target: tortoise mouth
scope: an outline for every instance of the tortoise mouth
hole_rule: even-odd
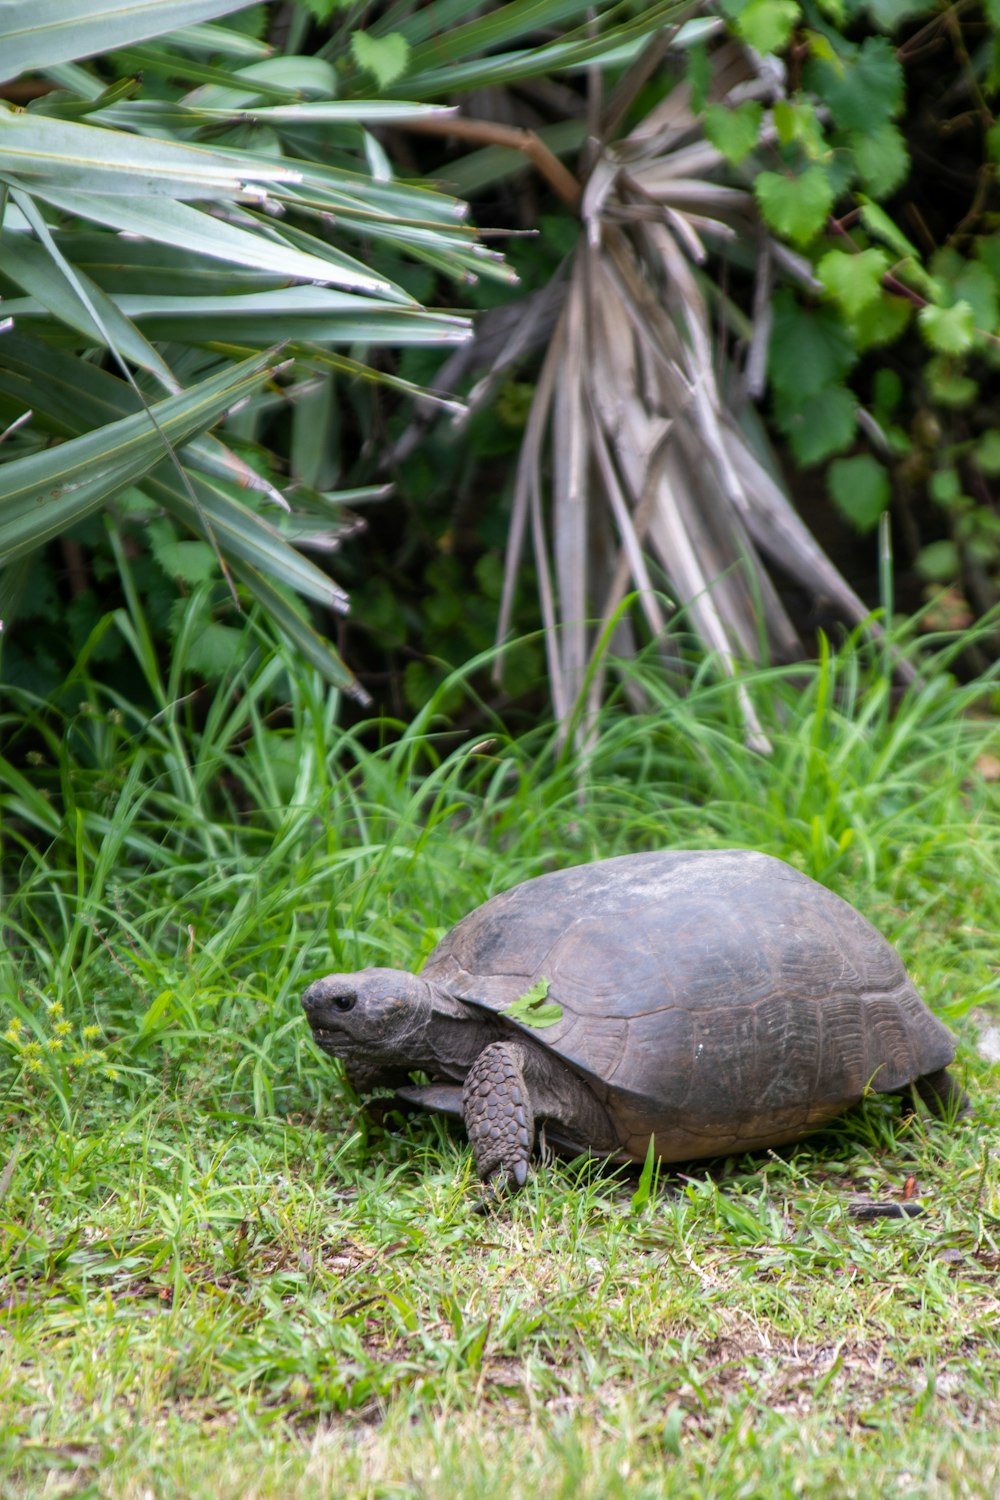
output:
[[[362,1060],[370,1053],[370,1049],[362,1045],[346,1031],[325,1022],[320,1025],[311,1025],[312,1040],[317,1047],[329,1055],[348,1064],[353,1058]]]

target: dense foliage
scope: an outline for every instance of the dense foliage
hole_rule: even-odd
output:
[[[996,603],[1000,578],[1000,516],[990,487],[1000,470],[1000,434],[992,411],[998,356],[1000,258],[995,187],[998,134],[992,105],[1000,77],[996,8],[928,7],[920,3],[808,6],[758,0],[725,8],[739,34],[755,47],[780,50],[787,68],[783,95],[766,117],[756,100],[707,114],[707,129],[732,161],[750,171],[764,220],[792,244],[807,251],[819,284],[808,298],[783,290],[775,299],[770,363],[772,415],[796,462],[806,467],[824,464],[828,491],[838,509],[860,532],[868,532],[891,502],[910,561],[927,582],[958,585],[977,614]],[[923,500],[927,495],[940,510],[936,524]]]
[[[695,284],[707,303],[728,407],[771,472],[780,464],[810,527],[829,547],[868,606],[893,607],[885,533],[878,554],[870,534],[883,513],[892,512],[898,593],[908,611],[926,610],[925,627],[960,626],[997,604],[1000,518],[992,491],[1000,437],[993,413],[997,344],[996,131],[991,106],[997,78],[995,17],[962,7],[805,5],[757,0],[724,8],[728,24],[765,61],[721,85],[719,23],[686,25],[670,61],[643,58],[611,89],[568,76],[557,101],[511,86],[499,117],[519,121],[576,167],[584,194],[582,207],[526,180],[533,167],[501,142],[462,154],[462,141],[433,169],[472,199],[482,220],[529,230],[542,215],[542,243],[511,242],[508,253],[529,292],[547,285],[581,241],[600,247],[644,211],[665,216],[682,248],[696,248]],[[418,449],[401,467],[406,543],[383,551],[398,586],[361,604],[392,646],[405,638],[407,610],[418,612],[439,653],[454,658],[454,643],[435,625],[457,583],[479,596],[473,568],[498,551],[496,511],[518,503],[538,447],[521,381],[537,367],[511,364],[493,349],[493,370],[472,389],[479,425],[465,427],[473,452],[441,430],[430,456]],[[551,561],[539,550],[555,581],[552,613],[568,634],[581,596],[595,616],[605,607],[606,585],[597,568],[580,584],[560,563],[580,542],[560,543],[560,453],[574,442],[573,426],[564,422],[540,468],[552,495]],[[782,589],[798,581],[791,609],[799,629],[835,615],[856,618],[856,605],[830,579],[803,570],[801,549],[778,560]],[[684,605],[710,597],[719,603],[729,649],[752,650],[752,627],[722,600],[725,585],[676,577],[676,550],[653,547],[652,577]],[[676,274],[662,278],[640,243],[635,255],[651,292],[691,325],[692,299],[677,308]],[[676,169],[664,149],[655,179],[645,157],[658,120],[671,121],[678,141]],[[663,96],[679,99],[685,85],[712,152],[693,128],[683,135]],[[619,191],[611,215],[595,219],[594,202],[619,166],[635,201]],[[519,422],[526,428],[518,477],[501,461]],[[552,330],[540,311],[526,303],[524,325],[537,321],[542,344]],[[497,100],[471,97],[464,111],[494,115]],[[774,653],[786,650],[791,634],[781,625],[769,632]],[[601,149],[582,143],[594,117],[602,120]],[[593,293],[582,336],[585,342],[605,294]],[[404,576],[423,552],[419,598]],[[472,617],[466,644],[486,645],[486,629]],[[632,393],[618,373],[611,386],[624,410]],[[588,372],[601,359],[592,342],[580,362]],[[767,599],[759,577],[751,587],[758,612]],[[743,500],[750,509],[762,480],[757,472]],[[617,464],[622,490],[642,488]],[[770,426],[770,446],[756,418],[755,400]],[[672,200],[665,183],[689,168]],[[405,70],[390,87],[402,97],[409,84]],[[621,535],[620,506],[604,534]],[[410,680],[423,692],[427,673],[413,668]],[[768,239],[747,210],[751,193]],[[983,642],[980,663],[991,655],[996,640]],[[748,548],[731,516],[738,551]],[[694,551],[704,544],[687,523]]]
[[[123,643],[100,624],[109,604],[124,602],[118,558],[127,551],[161,650],[175,642],[187,595],[199,598],[195,672],[215,681],[250,644],[235,603],[258,602],[336,682],[355,690],[328,637],[345,599],[325,560],[354,594],[356,623],[337,632],[385,705],[411,713],[453,662],[489,646],[498,621],[531,627],[530,592],[515,583],[540,562],[514,544],[501,568],[522,440],[530,445],[531,339],[466,364],[447,405],[471,393],[474,415],[462,425],[423,423],[413,441],[411,391],[439,378],[437,345],[467,336],[461,319],[423,306],[465,299],[472,314],[501,301],[529,309],[579,238],[619,232],[581,197],[684,83],[703,143],[691,159],[696,197],[662,200],[679,244],[694,254],[694,276],[726,371],[721,399],[771,473],[777,462],[747,400],[759,398],[806,523],[832,547],[863,605],[827,571],[802,570],[803,547],[777,558],[779,572],[850,620],[878,602],[874,569],[836,536],[812,475],[822,474],[835,510],[863,536],[892,508],[906,605],[922,602],[908,570],[938,598],[932,624],[962,624],[996,603],[1000,523],[990,486],[1000,467],[1000,432],[991,415],[1000,256],[994,219],[996,17],[967,9],[732,0],[720,20],[686,24],[670,59],[661,42],[672,8],[600,7],[596,29],[581,6],[502,7],[458,25],[446,0],[357,18],[326,0],[277,8],[236,6],[219,0],[104,10],[54,4],[6,32],[2,162],[4,342],[0,603],[8,623],[3,672],[45,692],[91,635],[111,677],[124,669]],[[649,573],[630,571],[647,601],[650,582],[691,607],[693,627],[721,655],[753,653],[759,628],[713,574],[732,566],[725,550],[682,579],[654,546]],[[554,622],[623,597],[602,575],[572,577],[553,530]],[[717,79],[722,21],[761,61],[730,87]],[[542,230],[540,241],[507,240],[505,262],[475,237],[443,182],[492,230]],[[505,683],[516,697],[543,669],[539,651],[525,650]],[[549,651],[557,701],[573,701],[582,679]],[[772,654],[794,650],[794,632],[778,613],[767,630]],[[458,100],[463,112],[447,145],[432,111]],[[633,558],[643,530],[624,531],[620,502],[609,525]],[[636,240],[637,266],[656,296],[659,268]],[[665,618],[650,604],[636,616],[640,637]],[[760,569],[750,585],[759,611],[771,588]],[[372,504],[388,480],[397,486],[382,518]],[[699,464],[730,478],[710,443]],[[195,438],[238,400],[216,438]],[[161,462],[167,441],[184,449],[180,467]],[[559,504],[559,461],[542,462]],[[792,623],[814,623],[792,593]],[[752,547],[730,515],[736,553]],[[690,324],[693,291],[672,312]],[[579,664],[599,640],[571,645]],[[36,501],[58,483],[59,507]],[[555,449],[575,440],[563,421]],[[771,240],[753,226],[753,201]]]

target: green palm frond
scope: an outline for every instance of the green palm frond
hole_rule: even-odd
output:
[[[286,502],[217,438],[191,442],[294,354],[311,362],[322,349],[460,342],[470,336],[467,319],[426,309],[378,266],[370,248],[431,263],[453,276],[509,275],[498,256],[479,244],[457,199],[369,170],[367,126],[442,109],[398,100],[334,99],[334,70],[322,59],[275,55],[268,46],[218,23],[240,0],[21,0],[0,0],[0,61],[8,97],[18,97],[17,79],[29,73],[26,109],[0,100],[0,323],[6,330],[0,367],[0,477],[0,598],[17,594],[2,576],[43,543],[126,490],[143,495],[217,548],[222,567],[279,618],[331,680],[363,697],[334,650],[305,620],[293,596],[342,609],[343,593],[249,502],[254,494]],[[177,78],[172,97],[145,98],[135,78],[107,85],[101,71],[78,60],[111,51]],[[30,496],[49,482],[59,500],[40,508]],[[167,398],[143,394],[150,380]]]

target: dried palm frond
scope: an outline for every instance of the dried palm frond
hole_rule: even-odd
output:
[[[725,670],[735,672],[740,661],[795,659],[803,649],[768,571],[765,559],[856,624],[870,613],[824,553],[744,436],[719,387],[722,362],[697,268],[707,258],[706,243],[740,237],[759,250],[757,320],[765,342],[771,263],[777,252],[756,221],[751,194],[713,179],[726,163],[704,136],[686,84],[682,84],[623,141],[603,148],[594,161],[582,200],[583,233],[571,264],[561,315],[550,337],[518,464],[499,627],[500,640],[507,634],[528,531],[537,567],[555,712],[564,723],[579,709],[585,689],[592,708],[602,688],[601,642],[626,593],[635,592],[649,635],[662,639],[670,627],[652,575],[658,571],[676,605]],[[715,98],[768,89],[735,43],[715,53]],[[761,387],[761,332],[750,344],[744,387]],[[750,701],[742,698],[748,742],[767,748]],[[525,332],[508,318],[502,350],[524,348]],[[615,648],[628,650],[631,632],[618,630]]]

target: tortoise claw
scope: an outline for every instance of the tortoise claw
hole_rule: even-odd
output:
[[[528,1164],[526,1160],[520,1160],[510,1166],[501,1163],[483,1181],[483,1192],[475,1208],[477,1214],[484,1215],[506,1203],[511,1194],[523,1188],[527,1179]]]

